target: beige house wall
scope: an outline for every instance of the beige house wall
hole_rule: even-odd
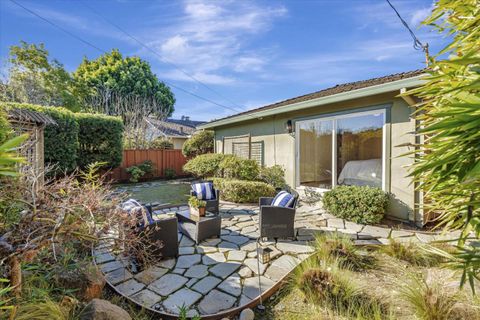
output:
[[[306,118],[338,113],[344,113],[367,110],[387,106],[386,143],[386,163],[387,173],[385,178],[387,191],[392,193],[392,198],[389,210],[389,216],[403,220],[409,220],[413,221],[414,217],[413,211],[415,198],[414,189],[405,166],[409,165],[412,160],[407,157],[398,157],[408,151],[407,147],[398,145],[409,143],[414,143],[414,137],[409,133],[414,131],[415,127],[414,122],[410,119],[411,109],[401,98],[397,98],[398,92],[384,94],[332,104],[320,106],[258,119],[252,116],[252,120],[221,126],[215,128],[215,147],[217,152],[222,152],[222,141],[223,137],[235,136],[248,134],[252,134],[252,142],[259,141],[264,141],[264,165],[269,166],[278,164],[285,168],[287,184],[296,188],[296,152],[295,133],[286,133],[285,126],[287,120],[298,121]]]
[[[182,149],[183,145],[187,139],[188,138],[182,138],[176,137],[174,138],[169,138],[169,139],[173,144],[173,148],[176,149]]]

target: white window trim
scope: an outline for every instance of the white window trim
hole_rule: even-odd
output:
[[[295,121],[295,133],[296,131],[295,146],[296,153],[295,160],[295,176],[296,188],[306,188],[300,185],[300,138],[299,140],[300,125],[306,123],[317,120],[332,120],[332,189],[336,187],[337,183],[336,171],[337,167],[337,139],[336,134],[337,124],[337,120],[346,118],[383,113],[382,138],[382,190],[388,193],[387,178],[386,180],[387,170],[387,108],[381,108],[373,110],[353,112],[345,114],[335,115],[328,114],[323,116],[318,116],[302,120]],[[327,191],[331,189],[318,188],[312,187],[320,192]]]

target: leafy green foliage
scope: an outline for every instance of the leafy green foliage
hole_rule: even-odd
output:
[[[340,218],[343,218],[353,222],[365,224],[374,223],[378,223],[383,217],[387,208],[389,199],[387,194],[385,192],[378,188],[363,186],[339,186],[325,193],[324,194],[322,199],[324,208],[330,213]]]
[[[193,174],[194,176],[203,178],[211,176],[217,176],[217,172],[219,171],[219,166],[222,161],[226,156],[222,154],[212,153],[208,154],[205,154],[197,156],[189,161],[184,165],[183,170],[188,173]]]
[[[86,102],[91,97],[99,94],[106,93],[108,98],[113,93],[117,94],[121,97],[135,96],[142,97],[147,97],[151,102],[148,106],[149,110],[148,114],[156,114],[162,116],[168,116],[172,114],[175,101],[174,95],[166,85],[158,79],[152,71],[149,63],[137,57],[124,57],[116,48],[109,53],[102,55],[94,60],[89,60],[85,58],[74,73],[74,77],[79,88],[79,94]],[[127,105],[125,109],[109,109],[107,114],[124,116],[127,112],[136,112]]]
[[[43,44],[31,44],[21,41],[20,45],[10,47],[9,56],[10,67],[8,79],[0,96],[2,100],[43,105],[48,106],[62,106],[72,110],[79,110],[79,103],[75,91],[75,81],[69,73],[57,60],[50,60],[48,52]]]
[[[275,195],[275,189],[271,186],[263,182],[255,181],[236,180],[219,178],[213,178],[215,188],[221,190],[221,197],[223,200],[238,203],[258,203],[259,197],[271,197]]]
[[[60,107],[46,107],[37,105],[14,103],[3,103],[3,107],[10,108],[26,109],[39,112],[48,115],[56,121],[56,125],[47,125],[44,132],[44,138],[45,142],[44,149],[45,162],[56,166],[57,172],[69,172],[75,169],[77,165],[77,158],[79,126],[74,113]]]
[[[236,179],[241,180],[247,180],[251,181],[256,180],[259,174],[260,170],[258,163],[254,160],[247,159],[243,159],[235,156],[228,156],[223,159],[219,164],[219,168],[222,173],[224,178]]]
[[[423,246],[417,243],[412,242],[402,243],[390,238],[389,244],[381,247],[379,251],[400,260],[405,261],[413,265],[419,266],[423,266],[427,267],[436,266],[440,265],[443,262],[447,262],[445,258],[429,251],[427,246]],[[435,246],[440,247],[439,244]],[[447,248],[441,247],[445,250]],[[452,251],[453,247],[449,250]]]
[[[465,245],[467,237],[473,232],[477,240],[480,235],[480,147],[479,127],[480,123],[480,98],[479,94],[480,82],[480,7],[477,0],[454,1],[450,0],[439,0],[430,16],[423,22],[445,35],[452,35],[453,41],[435,56],[431,59],[425,84],[407,93],[421,98],[415,118],[421,123],[422,127],[418,132],[418,136],[425,139],[425,143],[419,146],[411,175],[425,193],[425,211],[440,212],[439,224],[448,229],[462,229],[458,244],[465,249],[464,253],[456,257],[456,262],[463,267],[462,286],[468,280],[473,289],[474,279],[478,279],[480,268],[480,247]],[[443,59],[446,54],[449,59]]]
[[[25,134],[12,138],[0,145],[0,176],[17,176],[18,174],[17,169],[16,171],[15,165],[19,163],[24,162],[24,158],[18,156],[16,149],[28,138],[28,134]]]
[[[285,179],[285,170],[282,166],[278,165],[275,165],[271,167],[264,167],[260,168],[260,171],[258,176],[258,180],[262,181],[276,188],[284,189],[287,185]]]
[[[193,208],[201,208],[206,207],[207,202],[199,199],[195,196],[190,196],[188,202],[189,206]]]
[[[78,139],[79,143],[77,165],[84,169],[89,163],[104,162],[106,166],[111,168],[116,167],[122,162],[123,148],[122,144],[123,134],[123,124],[121,118],[98,114],[80,113],[76,113],[75,118],[78,123],[79,127]]]
[[[131,166],[126,169],[126,172],[130,174],[130,182],[134,183],[139,181],[139,179],[152,172],[153,170],[153,165],[152,161],[148,160],[147,160],[142,163],[138,165]]]
[[[7,119],[7,115],[2,105],[0,105],[0,144],[4,142],[11,134],[12,130],[9,123]]]
[[[166,179],[171,179],[175,178],[177,174],[176,175],[176,170],[172,168],[165,168],[164,171],[164,175]]]
[[[214,148],[214,132],[206,130],[197,132],[190,138],[184,143],[182,150],[183,155],[187,157],[193,157],[204,154],[213,152]]]
[[[175,148],[172,142],[166,139],[160,137],[155,139],[149,143],[149,148],[154,149],[167,149],[167,150]]]

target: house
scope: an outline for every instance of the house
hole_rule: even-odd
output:
[[[338,85],[316,92],[289,99],[213,121],[200,125],[197,129],[206,129],[215,131],[215,152],[231,153],[255,159],[264,166],[281,165],[286,171],[286,179],[288,184],[300,191],[309,187],[319,191],[329,190],[338,185],[366,185],[379,187],[392,195],[388,216],[395,219],[412,222],[418,225],[423,225],[425,221],[422,210],[415,206],[420,197],[408,175],[408,166],[413,162],[412,157],[401,156],[412,150],[412,145],[418,142],[412,133],[417,128],[416,121],[412,118],[413,106],[417,100],[411,96],[398,96],[405,90],[419,86],[423,81],[424,70],[417,70]]]
[[[145,121],[147,126],[145,135],[147,140],[150,141],[160,137],[168,140],[172,142],[174,146],[174,149],[182,149],[184,142],[195,132],[198,125],[205,123],[201,121],[196,121],[190,120],[190,116],[182,116],[181,119],[174,119],[170,118],[163,120],[159,120],[152,117],[146,118]]]

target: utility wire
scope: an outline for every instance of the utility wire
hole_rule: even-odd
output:
[[[236,103],[212,88],[183,69],[157,52],[149,46],[128,32],[117,24],[112,21],[101,14],[95,9],[86,3],[80,0],[80,3],[102,19],[120,31],[159,58],[163,62],[170,65],[178,70],[188,77],[223,99],[241,109],[236,112],[243,112],[246,108],[245,106],[241,106]]]
[[[71,32],[57,24],[35,12],[21,4],[15,0],[9,0],[14,4],[47,23],[60,30],[66,34],[87,45],[104,54],[108,54],[107,51],[100,48],[94,44]],[[236,112],[239,111],[233,108],[214,101],[210,99],[201,96],[185,89],[181,87],[175,85],[167,81],[163,81],[168,85],[188,94],[199,99],[213,104],[226,109]]]
[[[402,24],[403,24],[410,34],[413,40],[413,48],[416,50],[420,50],[424,51],[426,55],[427,65],[428,67],[428,43],[424,44],[417,38],[415,34],[409,26],[407,22],[405,21],[397,10],[389,0],[385,0],[394,11],[400,20]]]

